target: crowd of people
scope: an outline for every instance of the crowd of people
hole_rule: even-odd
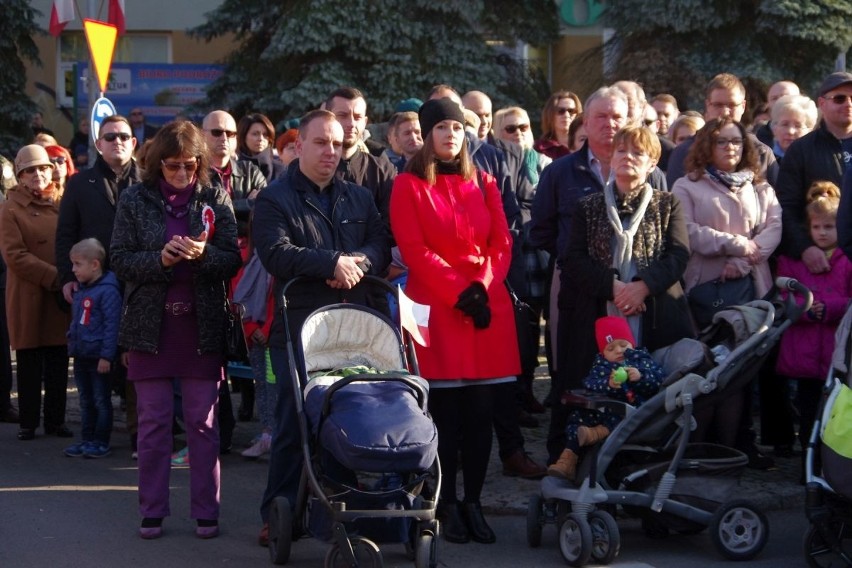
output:
[[[536,128],[527,109],[511,106],[494,110],[488,94],[437,85],[422,100],[405,99],[388,121],[386,141],[369,134],[366,96],[354,87],[340,87],[278,137],[269,118],[257,112],[237,119],[224,109],[210,112],[199,125],[178,119],[153,130],[139,109],[104,119],[97,134],[95,162],[89,165],[87,124],[65,149],[40,125],[36,140],[2,163],[5,201],[0,207],[0,250],[4,264],[0,421],[19,423],[18,440],[31,441],[41,426],[45,435],[74,437],[64,418],[70,354],[82,410],[80,439],[64,450],[69,457],[104,458],[112,453],[112,391],[122,395],[132,455],[139,462],[140,537],[158,539],[169,511],[169,475],[172,464],[190,465],[191,513],[199,539],[219,533],[220,454],[230,452],[235,423],[224,355],[227,299],[243,304],[252,381],[241,381],[239,419],[250,420],[256,407],[262,425],[245,458],[269,455],[268,483],[260,502],[260,545],[268,545],[270,504],[282,495],[295,507],[303,465],[292,369],[301,355],[288,350],[278,303],[285,283],[299,278],[287,291],[288,325],[293,336],[314,308],[348,301],[387,311],[387,300],[361,281],[368,274],[403,283],[410,299],[431,306],[431,343],[414,345],[422,377],[430,383],[429,409],[438,431],[438,451],[444,474],[438,508],[445,539],[456,543],[497,541],[480,505],[494,434],[505,475],[537,480],[547,475],[572,480],[582,448],[606,438],[618,419],[573,410],[560,403],[563,392],[585,386],[637,406],[658,390],[662,375],[647,353],[698,333],[713,320],[706,291],[723,288],[742,303],[768,295],[777,275],[794,276],[814,292],[814,307],[784,335],[780,352],[769,357],[758,379],[762,445],[787,458],[806,443],[818,404],[819,386],[828,368],[833,330],[852,298],[852,177],[843,178],[852,151],[852,73],[829,74],[810,99],[788,80],[769,88],[767,123],[747,122],[746,89],[736,76],[722,72],[706,84],[703,112],[686,110],[668,93],[648,97],[635,82],[622,81],[597,89],[583,101],[571,91],[557,91],[546,101]],[[758,451],[752,421],[752,389],[744,389],[714,415],[702,435],[745,452],[753,469],[773,468],[773,457]],[[550,411],[546,465],[530,458],[522,431]],[[532,390],[543,323],[550,393],[539,401]],[[17,409],[13,404],[10,346],[17,355]],[[176,423],[186,432],[186,448],[174,447]]]

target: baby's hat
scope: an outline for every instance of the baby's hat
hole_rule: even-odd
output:
[[[627,320],[621,317],[613,316],[605,316],[596,320],[595,327],[595,334],[600,353],[603,352],[606,346],[610,343],[618,339],[622,339],[626,340],[635,347],[635,340]]]

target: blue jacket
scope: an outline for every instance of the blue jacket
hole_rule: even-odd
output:
[[[99,280],[87,285],[82,284],[73,297],[72,310],[72,320],[67,334],[69,355],[80,358],[105,359],[112,361],[116,360],[118,349],[118,333],[121,316],[122,299],[118,281],[114,273],[108,270]]]
[[[629,403],[637,407],[652,397],[658,392],[665,377],[665,373],[661,366],[655,362],[646,349],[626,349],[624,362],[621,364],[609,362],[600,353],[596,356],[589,374],[584,380],[584,385],[588,390],[605,395],[610,398]],[[614,390],[609,384],[611,373],[621,367],[635,367],[641,375],[641,379],[635,382],[626,381]]]

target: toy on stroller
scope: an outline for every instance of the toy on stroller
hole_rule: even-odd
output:
[[[651,354],[667,373],[660,392],[638,407],[574,392],[565,399],[570,406],[620,408],[625,416],[609,436],[582,456],[574,483],[553,477],[542,479],[540,493],[532,496],[528,505],[527,536],[529,546],[540,546],[544,524],[557,524],[560,553],[570,566],[583,566],[591,559],[603,565],[613,561],[620,551],[620,534],[615,518],[618,505],[625,514],[640,518],[647,533],[662,536],[670,530],[690,534],[710,528],[712,541],[719,552],[729,559],[746,560],[758,555],[767,541],[769,529],[766,517],[756,506],[744,500],[728,500],[749,460],[744,453],[723,445],[695,440],[696,418],[705,419],[729,397],[748,387],[771,348],[780,340],[781,333],[810,306],[810,291],[792,279],[778,279],[777,286],[792,292],[784,302],[760,300],[716,313],[712,325],[702,332],[702,341],[686,339]],[[795,298],[806,297],[807,308],[796,303]]]
[[[296,400],[304,464],[294,515],[286,497],[277,497],[271,505],[269,551],[273,562],[280,565],[288,561],[294,527],[332,544],[323,566],[383,566],[382,554],[375,542],[404,543],[417,568],[436,567],[439,524],[435,517],[436,497],[440,490],[440,467],[437,456],[437,430],[427,411],[428,383],[417,375],[417,366],[408,336],[395,327],[388,318],[371,308],[347,303],[335,304],[314,311],[303,323],[297,343],[301,355],[296,358],[287,322],[287,291],[293,280],[281,292],[291,376],[295,391],[303,395]],[[382,279],[367,277],[368,283],[392,290]]]
[[[831,370],[826,379],[821,407],[810,436],[805,455],[806,504],[805,511],[810,524],[804,538],[804,552],[809,567],[852,567],[852,473],[852,389],[852,366],[852,306],[850,306],[839,325],[836,333]]]

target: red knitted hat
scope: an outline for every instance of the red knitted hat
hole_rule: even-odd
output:
[[[623,339],[629,341],[635,348],[635,340],[627,320],[621,317],[613,316],[607,316],[596,319],[595,328],[595,334],[600,353],[603,352],[606,346],[610,343],[618,339]]]

